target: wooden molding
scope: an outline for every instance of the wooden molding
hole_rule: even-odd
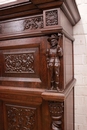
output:
[[[71,1],[73,0],[66,1],[68,0],[63,1],[65,0],[60,0],[56,1],[52,0],[43,0],[45,1],[41,0],[40,1],[36,0],[32,0],[27,2],[23,2],[23,0],[21,0],[22,2],[17,1],[19,2],[19,3],[12,5],[9,6],[9,5],[3,8],[0,8],[0,20],[3,20],[17,17],[21,17],[30,15],[35,14],[39,14],[43,13],[44,9],[49,9],[56,8],[60,7],[67,17],[71,23],[73,25],[74,25],[80,20],[80,16],[75,0]]]

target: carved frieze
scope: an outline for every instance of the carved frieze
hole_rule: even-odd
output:
[[[36,116],[35,117],[36,112],[36,108],[27,107],[19,106],[14,106],[6,105],[6,109],[7,119],[7,126],[8,128],[6,129],[11,130],[33,130],[35,126],[35,122]]]
[[[63,103],[59,102],[51,101],[49,103],[49,109],[52,120],[51,125],[52,130],[62,130],[62,126],[63,122],[62,117],[63,119],[63,110],[64,112],[63,108],[63,106],[64,108]]]
[[[47,68],[49,69],[50,77],[50,81],[51,79],[50,84],[51,88],[49,89],[53,90],[57,90],[59,93],[61,90],[61,88],[59,88],[59,82],[60,68],[60,57],[62,57],[63,53],[62,48],[60,46],[60,42],[61,34],[56,35],[58,34],[52,34],[51,37],[48,38],[48,41],[50,45],[50,46],[49,50],[48,48],[46,53],[47,61]]]
[[[34,73],[34,54],[32,53],[24,53],[22,54],[4,54],[5,66],[5,73]]]
[[[24,30],[28,29],[29,30],[39,29],[43,28],[43,16],[38,16],[36,17],[32,17],[24,20]]]

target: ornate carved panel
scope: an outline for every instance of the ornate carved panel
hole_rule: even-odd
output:
[[[53,10],[48,10],[44,11],[44,25],[45,27],[54,26],[59,24],[58,21],[58,9],[51,9]]]
[[[30,17],[22,18],[18,20],[14,20],[8,21],[5,23],[2,22],[0,25],[0,33],[6,35],[8,34],[9,37],[10,33],[12,35],[13,33],[13,35],[17,33],[20,33],[18,34],[23,33],[26,31],[28,31],[28,32],[32,30],[42,29],[43,27],[43,15],[36,15],[32,17]]]
[[[4,54],[5,66],[5,73],[34,73],[34,54],[32,53],[24,53],[22,54]]]
[[[28,19],[25,19],[24,22],[24,30],[28,29],[29,30],[39,29],[43,28],[43,16],[38,16],[36,17],[32,17]]]
[[[35,124],[36,118],[36,108],[28,107],[18,106],[6,105],[6,109],[7,121],[7,129],[10,130],[34,130],[36,123]]]
[[[51,11],[47,11],[46,14],[46,26],[57,25],[58,25],[58,17],[57,10],[53,10]]]
[[[35,74],[35,63],[37,66],[36,62],[38,62],[37,58],[35,57],[38,55],[37,50],[38,52],[38,48],[31,48],[31,49],[30,51],[30,47],[29,49],[20,49],[3,51],[4,65],[4,72],[7,73],[24,74],[24,73],[27,74]]]
[[[51,126],[52,130],[62,130],[63,120],[62,121],[63,115],[63,103],[54,101],[50,101],[49,103],[49,107],[50,113],[52,119]]]

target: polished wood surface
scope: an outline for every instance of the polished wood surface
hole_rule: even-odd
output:
[[[61,0],[56,1],[54,0],[32,0],[28,1],[18,0],[17,3],[15,1],[14,5],[5,5],[2,7],[0,7],[0,130],[74,130],[74,88],[76,80],[74,78],[74,68],[73,43],[74,39],[72,35],[73,33],[72,26],[76,24],[80,18],[80,17],[75,1],[73,1]]]

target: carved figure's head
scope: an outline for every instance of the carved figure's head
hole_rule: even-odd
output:
[[[48,42],[50,43],[51,47],[56,47],[58,44],[58,40],[59,38],[57,34],[52,34],[51,37],[48,38]]]

